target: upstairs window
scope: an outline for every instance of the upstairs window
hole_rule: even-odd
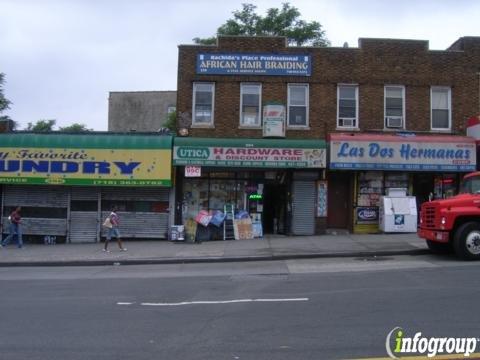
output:
[[[404,113],[405,105],[404,107],[405,99],[405,90],[403,86],[385,86],[384,97],[385,101],[385,128],[394,129],[403,129],[405,126],[405,111]]]
[[[431,87],[431,130],[451,130],[451,89],[447,87]]]
[[[214,99],[214,89],[215,87],[213,83],[193,83],[193,98],[192,121],[192,125],[213,125]]]
[[[337,89],[337,127],[342,128],[358,128],[358,85],[339,85]]]
[[[288,115],[287,113],[288,122],[287,123],[288,127],[308,127],[308,108],[309,88],[308,84],[288,84]]]
[[[261,127],[261,84],[241,84],[240,107],[240,127]]]

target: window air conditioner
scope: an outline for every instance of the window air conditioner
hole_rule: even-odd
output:
[[[390,116],[386,117],[386,126],[389,128],[402,128],[403,126],[403,117],[399,116]]]
[[[339,118],[339,126],[342,127],[355,127],[356,125],[355,126],[356,119],[354,118]]]

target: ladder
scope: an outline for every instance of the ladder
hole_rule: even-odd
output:
[[[223,224],[223,240],[234,240],[235,238],[234,231],[234,227],[233,223],[234,219],[234,206],[231,204],[225,204],[224,206],[224,210],[225,218]]]

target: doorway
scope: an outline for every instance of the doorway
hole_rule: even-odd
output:
[[[286,215],[287,193],[287,186],[284,184],[270,184],[266,183],[264,190],[262,222],[264,234],[286,234]]]
[[[346,229],[349,227],[350,217],[349,207],[350,191],[350,178],[352,178],[352,173],[334,172],[330,172],[328,175],[328,208],[327,227],[337,229]]]

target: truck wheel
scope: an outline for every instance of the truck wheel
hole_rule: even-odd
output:
[[[429,240],[426,240],[427,245],[430,251],[435,254],[449,254],[453,252],[453,249],[451,243],[441,243]]]
[[[456,231],[454,236],[454,240],[453,244],[455,252],[460,258],[467,260],[480,260],[480,224],[476,222],[469,222],[460,226]]]

